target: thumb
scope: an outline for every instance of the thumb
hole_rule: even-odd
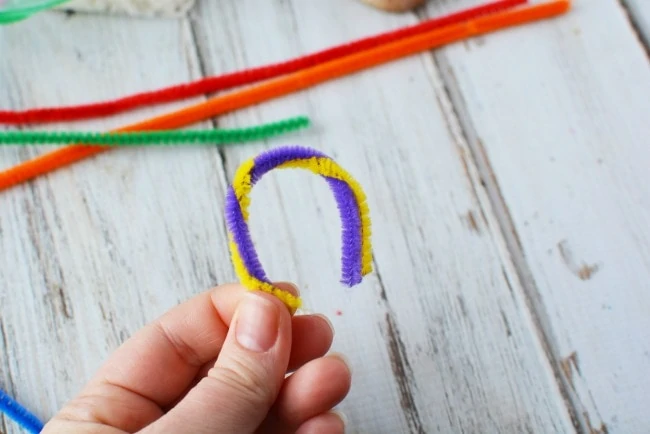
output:
[[[143,432],[181,432],[230,434],[253,433],[263,421],[276,399],[284,380],[289,361],[291,346],[291,317],[288,309],[276,297],[260,292],[250,292],[244,296],[236,311],[220,354],[213,368],[186,396],[178,405]]]

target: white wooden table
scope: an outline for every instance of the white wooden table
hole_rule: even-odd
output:
[[[287,143],[316,147],[337,158],[367,188],[373,220],[376,271],[358,287],[346,290],[338,284],[339,222],[333,199],[322,179],[300,172],[272,173],[254,189],[251,226],[263,264],[274,279],[290,279],[302,286],[307,310],[327,314],[336,325],[335,349],[349,355],[354,369],[353,390],[341,408],[351,419],[351,433],[649,433],[650,423],[650,2],[646,0],[577,0],[571,13],[559,19],[501,32],[402,60],[197,126],[242,126],[306,113],[316,126],[300,134],[237,147],[138,148],[112,151],[0,194],[0,384],[45,420],[73,396],[108,354],[133,332],[179,302],[214,285],[236,279],[229,261],[222,211],[225,189],[239,163],[263,149]],[[14,109],[95,101],[285,59],[473,4],[479,0],[435,0],[420,14],[386,15],[352,0],[302,1],[202,0],[187,18],[140,20],[110,16],[44,13],[13,27],[0,27],[0,107]],[[178,106],[185,102],[90,122],[52,127],[109,129]],[[0,168],[45,151],[42,147],[0,149]],[[18,433],[10,422],[0,423],[0,432]]]

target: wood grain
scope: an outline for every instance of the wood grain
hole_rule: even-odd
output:
[[[650,70],[648,58],[621,6],[614,0],[576,1],[573,12],[558,20],[496,34],[442,50],[436,56],[485,181],[525,286],[583,430],[590,433],[641,433],[650,431],[650,417],[646,404],[650,381],[644,373],[650,371],[650,346],[646,335],[650,324],[649,248],[650,236],[650,189],[646,181],[650,159],[647,141],[650,131]],[[460,7],[456,0],[430,6],[431,15],[444,9]]]
[[[300,173],[271,174],[254,190],[252,227],[264,263],[273,277],[294,279],[303,286],[306,308],[332,315],[338,331],[335,347],[351,357],[355,378],[352,393],[342,407],[351,420],[352,432],[394,433],[475,432],[573,432],[573,427],[522,296],[522,291],[501,252],[497,223],[489,209],[482,208],[477,197],[478,177],[435,67],[426,56],[409,59],[231,115],[220,120],[225,125],[250,123],[282,115],[309,114],[317,129],[289,142],[316,147],[335,157],[366,186],[374,221],[377,272],[358,288],[344,290],[337,284],[339,239],[336,209],[322,181]],[[250,0],[199,3],[193,19],[206,75],[280,60],[336,43],[411,23],[414,17],[385,15],[348,0],[321,2],[317,8],[300,1],[264,4]],[[231,176],[238,164],[259,150],[258,146],[223,150],[227,171]]]

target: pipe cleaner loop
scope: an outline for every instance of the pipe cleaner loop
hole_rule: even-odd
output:
[[[260,290],[274,295],[287,305],[293,312],[300,307],[301,302],[299,298],[275,286],[269,281],[256,253],[250,234],[248,224],[251,188],[268,172],[273,169],[299,168],[308,170],[326,179],[336,199],[342,224],[342,272],[341,283],[350,287],[360,283],[363,277],[372,271],[371,236],[371,223],[366,198],[361,186],[352,176],[326,155],[310,148],[298,147],[281,147],[263,153],[243,163],[236,172],[232,186],[228,189],[226,197],[225,214],[229,235],[229,244],[234,268],[242,284],[252,290]]]

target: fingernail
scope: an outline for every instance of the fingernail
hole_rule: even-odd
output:
[[[257,294],[251,293],[245,296],[241,303],[237,313],[236,334],[236,339],[241,346],[249,350],[256,352],[266,352],[273,346],[277,339],[279,330],[279,311],[277,306],[272,302]]]
[[[347,367],[350,373],[351,376],[353,372],[351,364],[348,358],[342,354],[338,353],[333,353],[328,356],[336,358],[343,362]]]
[[[348,419],[344,413],[338,410],[335,410],[331,412],[338,416],[342,422],[345,430],[346,427],[347,429],[348,423]]]
[[[333,335],[335,334],[335,330],[333,325],[331,321],[330,321],[328,317],[322,314],[315,314],[313,315],[322,319],[327,323],[331,330]]]

